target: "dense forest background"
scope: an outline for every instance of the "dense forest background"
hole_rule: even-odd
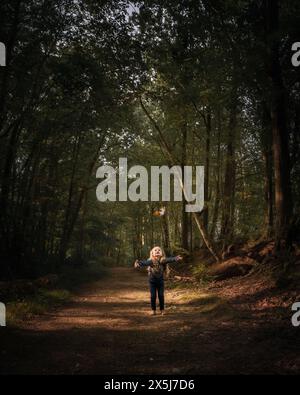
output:
[[[274,239],[276,252],[288,253],[300,232],[300,149],[300,72],[291,62],[293,42],[300,41],[300,2],[295,0],[223,1],[190,0],[132,1],[35,0],[28,2],[20,0],[7,0],[0,3],[0,41],[6,44],[8,66],[0,68],[0,273],[1,278],[38,276],[45,273],[59,271],[63,264],[85,264],[101,260],[122,264],[147,255],[151,246],[161,243],[169,254],[181,250],[191,253],[200,248],[208,248],[217,261],[232,244]],[[96,169],[105,163],[117,167],[120,156],[128,158],[129,165],[205,165],[205,207],[202,213],[193,216],[184,211],[185,202],[157,203],[137,202],[99,203],[96,198]],[[153,211],[165,205],[167,210],[164,217],[153,217]]]

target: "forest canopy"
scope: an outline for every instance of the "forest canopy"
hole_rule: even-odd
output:
[[[0,277],[38,276],[43,273],[58,271],[64,263],[83,264],[109,257],[116,263],[125,264],[146,255],[152,246],[160,243],[169,254],[181,248],[188,253],[200,248],[207,248],[217,261],[231,244],[274,239],[276,251],[290,250],[300,233],[300,149],[300,72],[292,58],[296,56],[294,44],[300,41],[300,2],[295,0],[225,1],[214,0],[106,1],[81,0],[39,1],[8,0],[0,4],[0,41],[6,46],[6,67],[0,67]],[[205,166],[204,207],[201,213],[186,213],[186,202],[98,202],[96,195],[97,184],[96,171],[102,165],[118,166],[120,158],[127,158],[129,167],[142,164],[147,170],[152,166]],[[154,212],[163,207],[165,216],[154,216]]]

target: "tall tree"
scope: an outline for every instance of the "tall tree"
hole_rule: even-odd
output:
[[[276,218],[275,232],[277,249],[285,248],[286,244],[291,242],[290,228],[291,218],[293,211],[293,206],[291,190],[290,165],[289,142],[289,135],[287,127],[286,94],[282,75],[282,71],[280,61],[280,41],[279,18],[279,5],[278,0],[264,0],[266,25],[269,48],[269,74],[271,82],[272,95],[271,100],[271,114],[273,141],[274,171],[275,171],[275,196]]]

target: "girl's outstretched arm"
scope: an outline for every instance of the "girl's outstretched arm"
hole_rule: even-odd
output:
[[[175,256],[177,257],[170,257],[165,259],[164,262],[168,264],[173,263],[179,262],[183,260],[184,259],[180,256]]]
[[[152,262],[153,261],[149,259],[147,260],[138,260],[135,262],[135,266],[136,268],[140,267],[138,268],[143,267],[147,267],[151,266]]]

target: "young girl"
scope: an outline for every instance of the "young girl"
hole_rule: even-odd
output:
[[[179,256],[172,258],[166,258],[163,250],[159,247],[154,247],[150,253],[150,257],[148,260],[142,261],[137,260],[135,263],[135,268],[148,267],[149,280],[151,299],[152,316],[156,314],[156,304],[157,294],[158,294],[160,309],[162,315],[164,315],[164,273],[166,269],[167,264],[181,261],[183,258]]]

